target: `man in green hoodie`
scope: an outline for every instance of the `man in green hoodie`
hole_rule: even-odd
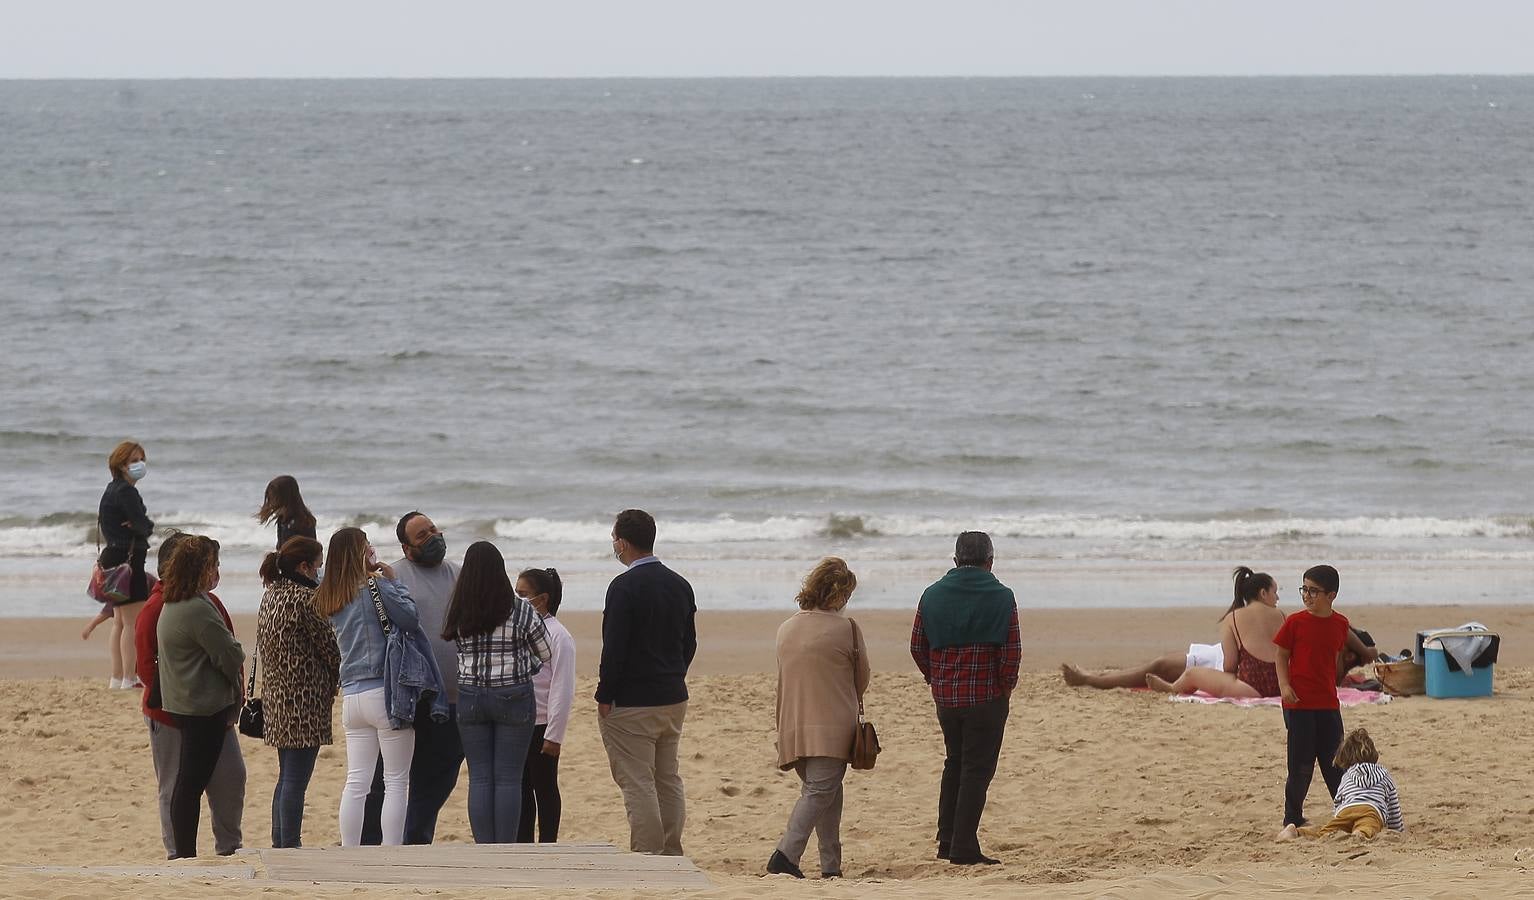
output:
[[[978,827],[999,756],[1009,710],[1009,698],[1017,682],[1020,663],[1020,633],[1015,595],[991,573],[994,560],[993,542],[985,532],[961,533],[956,542],[954,568],[923,592],[912,629],[911,654],[932,690],[946,751],[939,798],[937,856],[957,865],[999,864],[1000,860],[982,854],[978,840]]]

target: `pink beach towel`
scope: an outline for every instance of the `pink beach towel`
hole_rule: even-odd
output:
[[[1224,698],[1216,697],[1200,691],[1192,694],[1174,694],[1169,697],[1170,702],[1209,704],[1227,703],[1243,707],[1281,707],[1281,699],[1277,697],[1255,698]],[[1350,707],[1369,704],[1381,704],[1390,702],[1392,698],[1387,692],[1367,691],[1344,687],[1337,690],[1339,702],[1342,707]]]

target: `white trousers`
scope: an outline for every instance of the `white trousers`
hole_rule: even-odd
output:
[[[381,814],[382,844],[392,846],[402,845],[409,789],[409,775],[416,735],[412,728],[392,729],[387,713],[384,687],[343,696],[342,718],[347,750],[347,774],[340,801],[339,824],[343,848],[359,846],[364,818],[364,809],[379,755],[383,757],[385,794]]]

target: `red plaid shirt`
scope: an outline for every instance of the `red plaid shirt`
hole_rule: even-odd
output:
[[[1011,613],[1005,645],[972,644],[932,649],[926,637],[920,611],[916,615],[913,625],[910,646],[911,655],[931,688],[935,702],[942,707],[967,707],[994,700],[1008,695],[1016,687],[1021,659],[1020,629],[1016,609]]]

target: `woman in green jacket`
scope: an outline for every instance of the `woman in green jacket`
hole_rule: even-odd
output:
[[[207,595],[219,581],[218,543],[208,537],[192,535],[182,540],[173,551],[163,575],[162,593],[164,604],[157,626],[162,709],[173,715],[182,734],[178,771],[170,803],[175,858],[195,857],[201,801],[224,745],[226,731],[235,722],[241,701],[244,652]]]

